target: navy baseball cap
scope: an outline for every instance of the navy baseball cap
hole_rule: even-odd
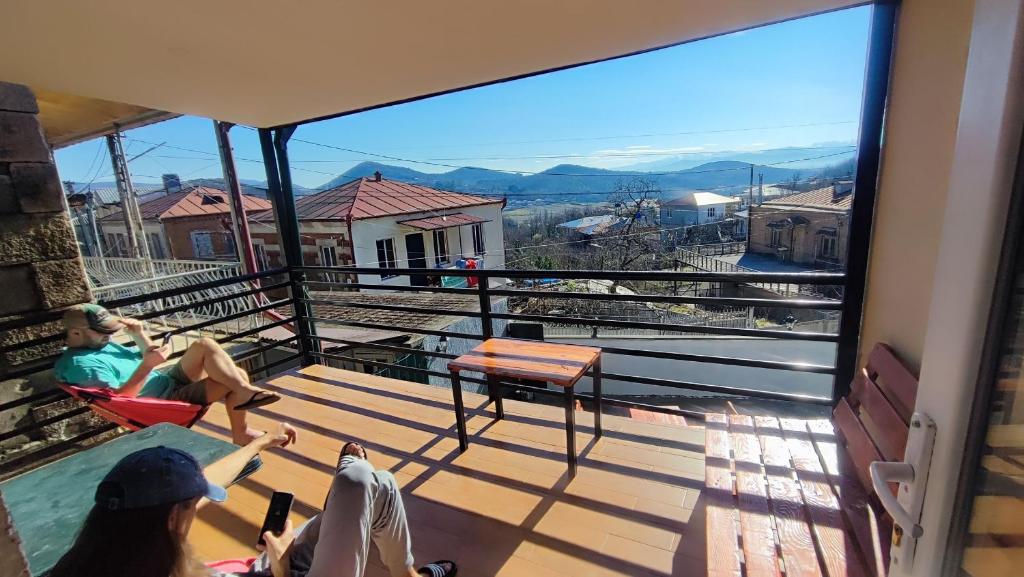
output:
[[[136,451],[121,459],[104,478],[97,488],[95,499],[96,504],[111,510],[128,510],[175,503],[199,497],[205,497],[218,502],[224,501],[228,495],[223,487],[208,482],[204,476],[200,465],[190,454],[177,449],[160,446]]]

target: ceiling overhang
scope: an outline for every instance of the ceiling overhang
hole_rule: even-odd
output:
[[[325,0],[286,2],[278,0],[179,0],[175,2],[128,2],[124,0],[8,0],[3,7],[5,26],[0,41],[0,80],[25,84],[36,90],[86,98],[81,104],[124,103],[137,108],[134,115],[108,109],[109,123],[162,111],[200,116],[259,127],[271,127],[331,116],[619,56],[864,3],[850,0],[649,0],[640,3],[617,0],[448,0],[444,2]],[[70,142],[90,133],[89,122],[66,122],[63,129],[54,121],[55,142]]]

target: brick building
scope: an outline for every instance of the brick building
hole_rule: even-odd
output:
[[[489,268],[504,268],[504,244],[501,212],[504,206],[504,200],[445,191],[384,179],[377,173],[374,178],[359,178],[329,190],[296,199],[296,211],[299,221],[304,263],[308,265],[334,266],[355,265],[382,268],[381,275],[360,275],[360,282],[400,286],[427,280],[387,274],[388,268],[445,268],[453,266],[458,260],[470,258]],[[283,260],[271,210],[249,216],[255,255],[261,269],[282,266]]]
[[[238,258],[230,222],[229,198],[224,191],[202,186],[198,186],[141,203],[139,207],[151,256],[156,259],[167,258],[183,260],[234,260]],[[101,232],[109,249],[108,256],[126,256],[124,239],[125,231],[122,213],[118,211],[100,219]],[[268,200],[248,195],[242,195],[243,205],[248,215],[264,212],[272,207]]]
[[[852,206],[853,192],[852,182],[838,182],[830,186],[765,202],[758,206],[750,206],[750,216],[748,252],[777,256],[780,261],[804,265],[814,269],[843,270],[846,265],[849,214]]]

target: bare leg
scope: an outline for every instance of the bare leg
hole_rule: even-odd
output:
[[[230,357],[215,340],[208,338],[202,338],[190,346],[178,362],[184,374],[193,382],[207,377],[228,387],[231,392],[253,394],[260,390],[249,385],[248,378],[238,368]]]

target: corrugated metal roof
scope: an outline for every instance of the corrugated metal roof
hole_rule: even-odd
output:
[[[663,203],[662,207],[685,206],[705,206],[710,205],[740,203],[740,200],[710,192],[692,192],[680,198]]]
[[[139,207],[143,220],[158,220],[196,216],[225,214],[230,212],[228,197],[224,191],[207,187],[195,187],[189,190],[167,195],[147,202],[140,203]],[[260,212],[271,209],[271,203],[266,200],[247,195],[242,195],[243,207],[247,213]],[[100,222],[120,221],[122,218],[120,210],[101,219]]]
[[[478,223],[489,222],[487,219],[464,213],[453,213],[453,214],[399,221],[399,223],[408,226],[422,230],[431,230],[448,228]]]
[[[101,205],[116,204],[120,204],[120,196],[117,188],[111,187],[104,187],[100,188],[87,188],[75,192],[82,193],[92,193],[96,203]],[[141,196],[151,194],[163,190],[163,185],[158,185],[136,184],[134,187],[137,196]]]
[[[296,211],[299,220],[345,220],[350,216],[355,220],[450,209],[489,204],[497,204],[504,201],[485,197],[439,190],[385,179],[378,181],[366,178],[360,178],[337,187],[313,195],[305,196],[296,200]],[[259,218],[270,215],[265,213],[254,217]]]
[[[786,197],[764,202],[763,205],[775,208],[786,207],[803,207],[842,210],[850,210],[852,206],[853,194],[847,193],[836,198],[834,194],[834,185],[801,193],[794,194]]]

